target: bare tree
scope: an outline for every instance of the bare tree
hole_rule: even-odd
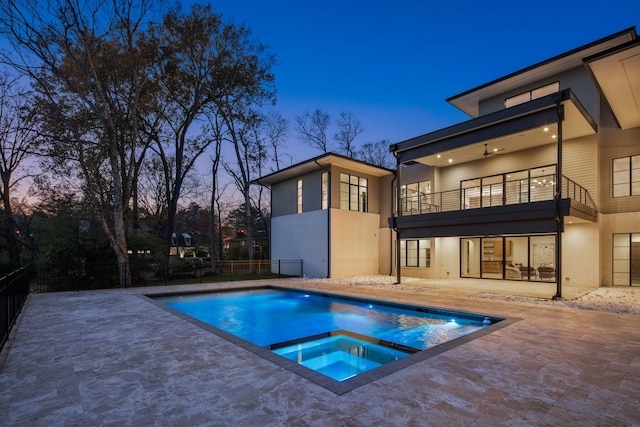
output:
[[[165,179],[164,167],[163,163],[159,157],[154,154],[147,154],[138,182],[137,198],[144,221],[152,227],[156,232],[163,228],[163,224],[166,220],[168,203],[167,194],[164,183]]]
[[[327,130],[330,124],[331,120],[330,116],[319,109],[315,109],[313,113],[306,112],[301,116],[296,116],[296,127],[295,129],[298,134],[298,139],[302,142],[313,148],[317,149],[325,153],[329,152],[328,140],[327,135]]]
[[[269,70],[272,58],[264,54],[264,47],[251,41],[249,31],[244,27],[224,23],[221,15],[214,13],[211,6],[194,5],[186,15],[178,8],[165,15],[162,25],[152,26],[150,44],[158,53],[153,78],[160,88],[156,114],[163,122],[162,130],[156,134],[156,143],[153,148],[163,163],[168,206],[166,226],[164,236],[168,243],[174,230],[175,217],[185,180],[194,167],[197,159],[208,150],[211,144],[220,143],[220,130],[211,128],[209,116],[219,114],[218,109],[223,99],[257,94],[262,87],[273,80]]]
[[[288,125],[288,121],[280,114],[276,112],[270,112],[265,116],[264,123],[264,130],[265,138],[268,142],[270,146],[272,154],[272,160],[276,170],[280,170],[281,166],[280,163],[280,158],[283,153],[279,151],[287,135]]]
[[[362,145],[360,149],[356,151],[355,158],[361,160],[370,164],[389,169],[395,168],[395,161],[393,155],[389,152],[389,147],[391,143],[389,140],[384,139],[376,142],[369,142]]]
[[[83,189],[100,214],[100,220],[117,258],[121,287],[130,284],[130,274],[126,236],[125,215],[146,147],[139,131],[141,106],[146,95],[148,75],[147,63],[148,55],[139,49],[140,32],[152,0],[56,0],[49,2],[35,2],[27,0],[12,0],[0,2],[0,31],[11,44],[13,51],[0,53],[3,60],[30,77],[39,95],[37,107],[45,134],[41,140],[49,144],[49,153],[60,160],[54,164],[71,166],[66,172],[73,171],[76,166],[84,182]]]
[[[261,117],[256,113],[243,115],[243,121],[229,121],[227,124],[230,130],[236,160],[235,164],[224,163],[225,169],[233,179],[238,189],[243,196],[245,209],[244,211],[246,218],[248,245],[248,260],[254,260],[253,247],[253,237],[254,233],[251,215],[252,208],[255,204],[251,201],[251,185],[253,178],[259,176],[258,167],[266,158],[266,153],[258,133]]]
[[[222,236],[221,201],[227,185],[221,185],[218,174],[222,158],[222,150],[224,139],[224,128],[222,118],[217,114],[210,114],[208,117],[210,124],[211,134],[215,136],[215,141],[213,153],[210,157],[211,165],[211,186],[210,209],[211,214],[210,223],[211,237],[210,248],[212,268],[215,268],[215,260],[222,260]]]
[[[349,157],[354,157],[356,149],[355,150],[354,141],[364,130],[364,129],[359,120],[351,113],[346,113],[342,112],[337,120],[338,131],[334,135],[334,139],[338,144],[340,151],[345,155]]]
[[[12,192],[21,180],[28,176],[25,164],[33,145],[34,131],[33,117],[27,113],[30,100],[30,96],[19,89],[17,81],[5,73],[0,73],[0,198],[2,202],[2,216],[0,220],[0,232],[7,243],[8,257],[10,262],[14,268],[20,265],[20,247],[17,234],[21,231],[14,219],[14,210],[12,204]],[[23,174],[18,174],[21,167]]]

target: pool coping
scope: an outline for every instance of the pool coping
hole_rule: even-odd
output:
[[[488,316],[462,311],[387,301],[368,298],[356,297],[333,292],[320,292],[277,285],[260,285],[258,286],[243,286],[214,290],[199,290],[191,292],[178,291],[152,292],[135,295],[170,313],[258,356],[272,363],[338,395],[342,395],[360,387],[455,348],[520,321],[522,318]],[[481,329],[424,350],[412,354],[407,357],[386,364],[343,381],[338,381],[277,354],[268,348],[259,346],[172,308],[154,298],[164,296],[252,290],[259,289],[276,289],[332,296],[344,299],[370,302],[397,307],[417,309],[421,308],[444,312],[485,317],[498,321]]]

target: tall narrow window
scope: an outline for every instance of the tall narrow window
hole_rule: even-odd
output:
[[[631,156],[614,159],[612,168],[613,174],[612,180],[613,182],[613,197],[620,197],[636,195],[640,195],[640,155],[634,155],[636,156]]]
[[[302,181],[301,179],[297,181],[297,213],[302,213],[303,209],[302,202]]]
[[[328,208],[329,202],[328,204],[329,185],[328,176],[328,172],[324,172],[321,177],[322,185],[321,192],[322,202],[321,200],[323,210]]]
[[[342,173],[340,175],[340,209],[364,212],[368,212],[368,179]]]
[[[627,286],[632,285],[640,285],[640,233],[617,233],[613,235],[613,285],[622,285]]]

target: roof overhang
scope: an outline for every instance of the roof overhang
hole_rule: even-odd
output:
[[[274,184],[322,169],[328,170],[334,166],[361,174],[377,177],[381,177],[394,174],[393,170],[388,169],[377,166],[348,157],[334,153],[327,153],[269,174],[255,180],[254,183],[269,187]]]
[[[547,60],[513,73],[447,99],[448,102],[472,117],[479,117],[479,101],[504,93],[511,91],[571,69],[583,66],[583,59],[617,47],[636,39],[635,27],[632,27]]]
[[[586,65],[607,101],[618,123],[622,129],[627,129],[640,126],[640,40],[637,39],[584,59]]]
[[[498,148],[502,155],[554,142],[553,136],[557,133],[558,105],[564,106],[563,139],[567,140],[595,134],[597,127],[595,122],[574,94],[569,89],[561,92],[474,119],[425,135],[392,145],[392,150],[401,162],[414,161],[436,167],[445,167],[477,160],[483,158],[484,144],[491,148]]]

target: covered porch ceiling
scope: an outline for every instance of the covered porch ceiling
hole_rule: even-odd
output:
[[[478,142],[449,150],[413,159],[416,162],[435,167],[446,167],[478,160],[482,158],[508,154],[535,147],[557,142],[558,128],[557,123],[553,122],[546,125],[536,126],[526,130]],[[596,132],[589,117],[585,116],[581,107],[570,99],[563,102],[565,113],[562,130],[563,134],[563,140],[567,140],[595,134]],[[469,132],[474,132],[473,128]]]

